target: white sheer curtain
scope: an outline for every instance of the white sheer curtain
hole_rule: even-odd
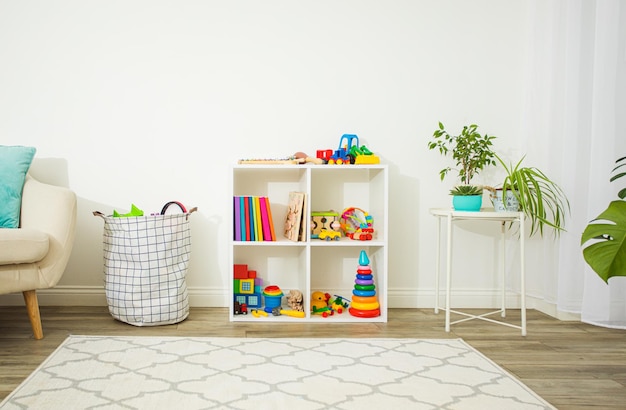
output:
[[[545,276],[542,286],[544,300],[555,305],[558,311],[580,313],[583,322],[609,327],[626,328],[626,277],[611,278],[607,286],[585,263],[580,245],[581,234],[588,222],[605,209],[611,200],[617,199],[618,186],[623,187],[623,179],[610,185],[609,178],[616,159],[626,155],[626,2],[619,0],[537,0],[532,3],[530,12],[529,71],[526,79],[528,92],[523,115],[523,125],[527,138],[524,143],[528,156],[551,176],[561,184],[570,199],[572,214],[567,223],[567,232],[556,242],[544,239],[541,244],[545,253],[553,255],[553,273]]]

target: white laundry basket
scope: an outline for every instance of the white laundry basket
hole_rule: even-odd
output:
[[[198,209],[193,207],[188,213],[183,205],[177,202],[168,202],[159,215],[132,217],[119,217],[107,216],[97,211],[92,213],[104,219],[103,247],[104,257],[105,292],[110,314],[116,319],[137,326],[151,326],[177,323],[186,319],[189,313],[188,293],[185,279],[190,258],[191,234],[189,223],[189,215]],[[167,207],[173,204],[179,205],[183,213],[175,214],[166,214]]]

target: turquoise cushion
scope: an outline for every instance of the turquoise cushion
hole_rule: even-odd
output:
[[[0,228],[15,228],[19,227],[20,215],[22,192],[26,176],[36,151],[34,147],[16,146],[4,146],[0,145]]]

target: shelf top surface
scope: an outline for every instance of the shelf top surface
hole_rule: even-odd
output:
[[[337,169],[346,170],[371,169],[387,169],[387,164],[370,164],[348,165],[330,165],[300,164],[290,164],[274,163],[260,164],[256,163],[252,164],[243,164],[235,163],[232,168],[241,169],[308,169],[306,168],[321,170],[339,170]]]
[[[523,212],[497,212],[492,208],[481,208],[481,210],[477,212],[460,211],[456,211],[452,208],[432,208],[428,210],[433,216],[440,217],[447,217],[449,216],[455,219],[494,220],[505,221],[522,220],[524,215]]]

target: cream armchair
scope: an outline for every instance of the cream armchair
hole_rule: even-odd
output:
[[[66,188],[45,184],[27,175],[23,190],[22,198],[20,228],[14,229],[0,229],[0,294],[22,292],[35,339],[43,339],[43,333],[36,290],[54,287],[64,273],[74,242],[76,218],[76,197],[73,191]]]

